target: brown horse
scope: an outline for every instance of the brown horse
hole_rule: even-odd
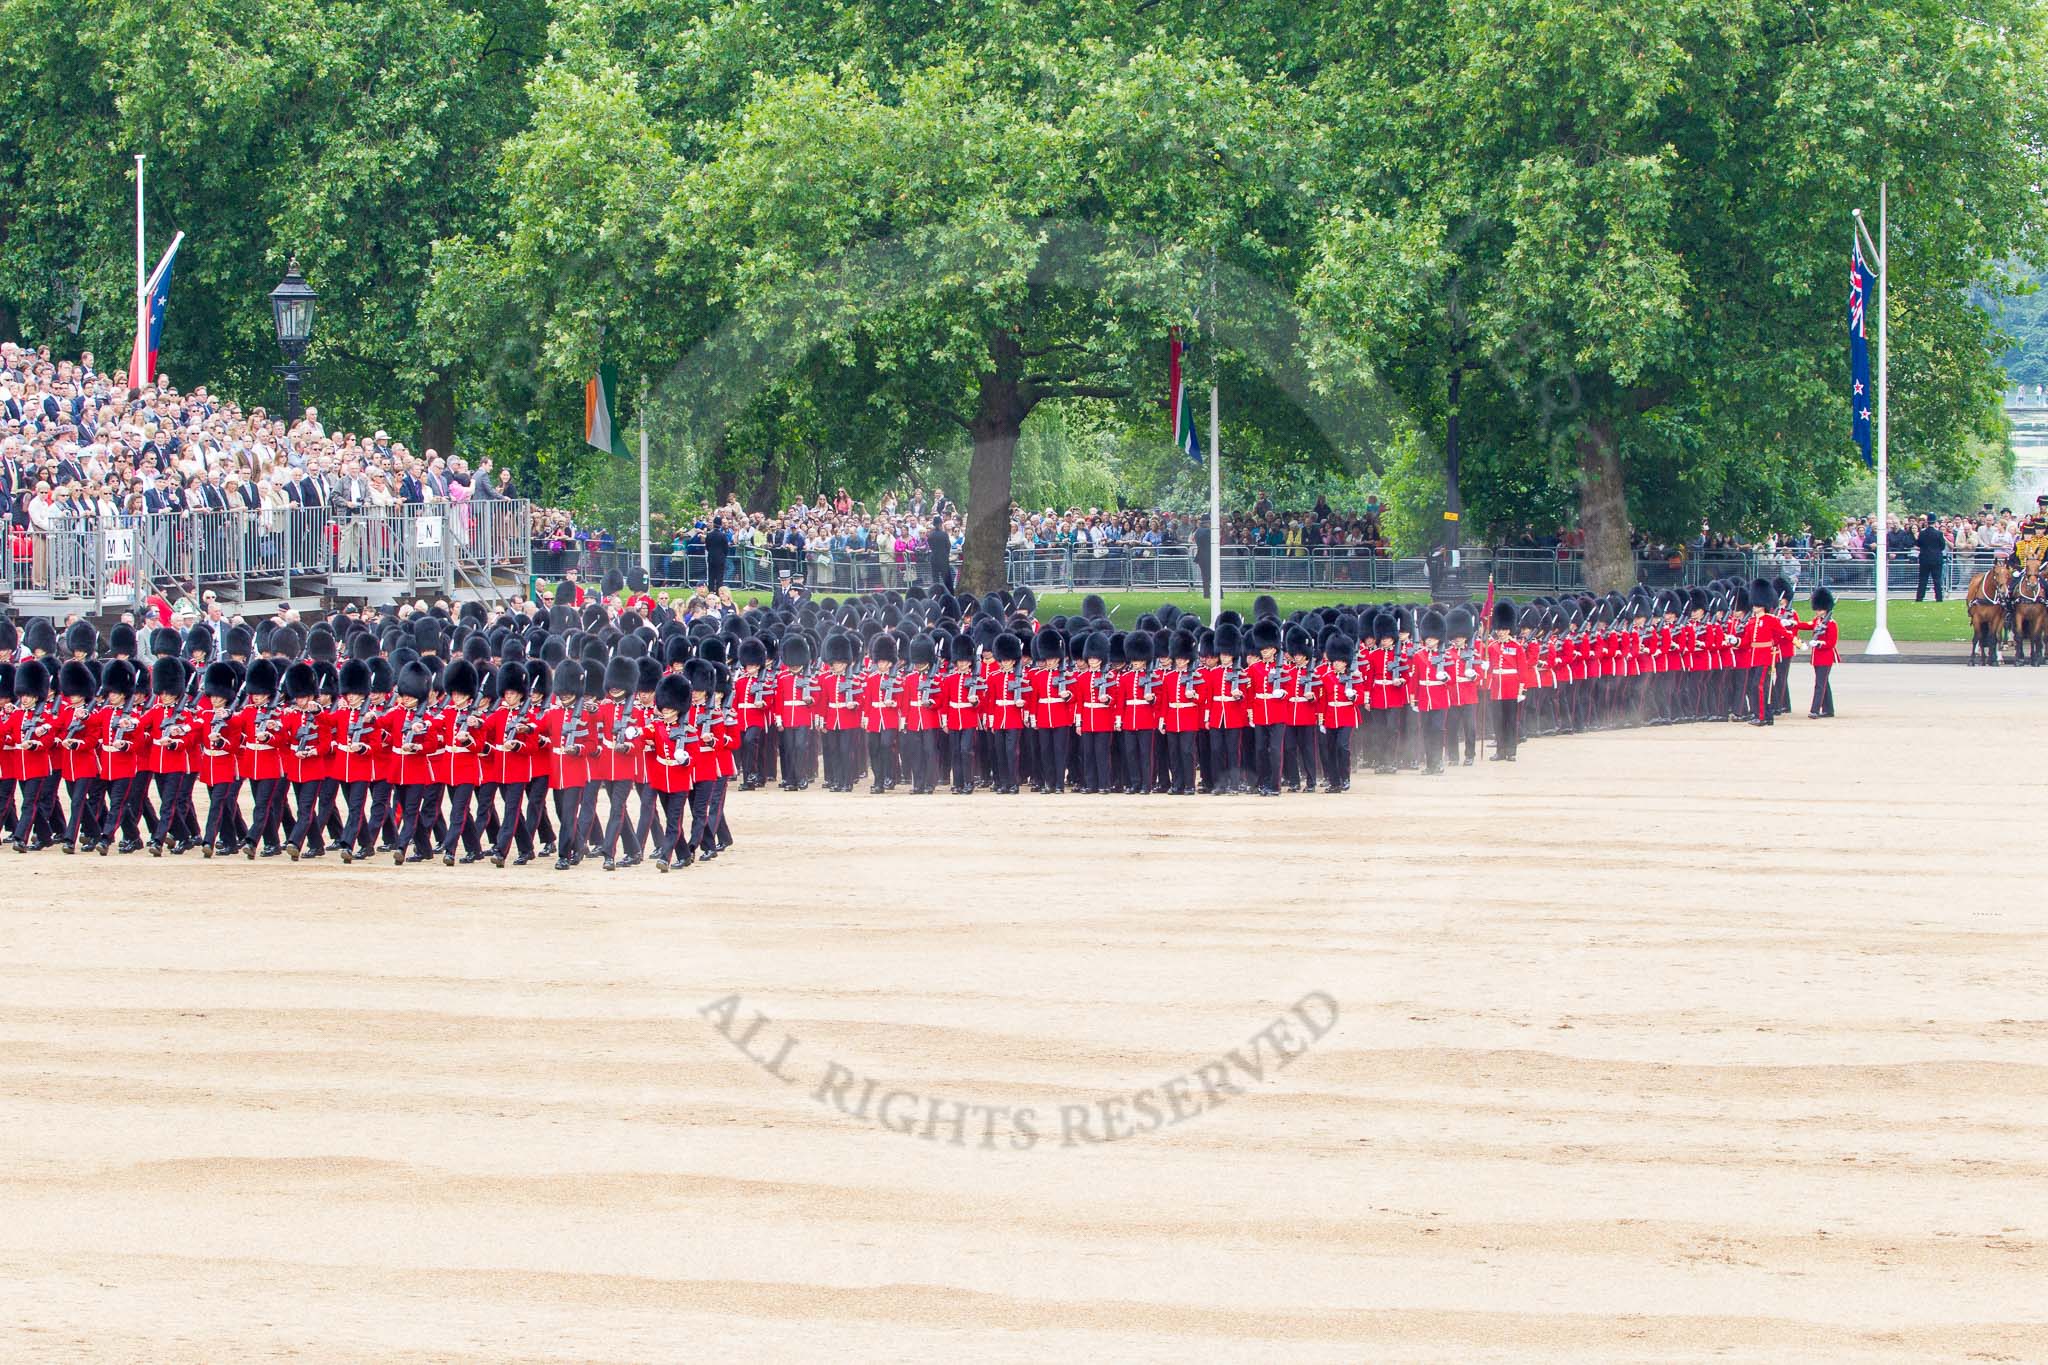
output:
[[[2048,584],[2044,584],[2042,565],[2032,562],[2023,568],[2012,588],[2014,632],[2014,663],[2040,667],[2048,656]]]
[[[1971,665],[1997,666],[2004,641],[2014,572],[2012,563],[2002,559],[1991,568],[1972,577],[1968,585],[1967,608],[1972,630]]]

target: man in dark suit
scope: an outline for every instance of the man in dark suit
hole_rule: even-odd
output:
[[[731,539],[730,533],[724,529],[722,518],[714,516],[711,527],[704,540],[707,565],[706,587],[714,593],[724,586],[727,560]]]
[[[935,515],[931,524],[927,549],[931,579],[934,587],[950,594],[954,589],[954,578],[950,560],[950,538],[945,528],[942,516]]]

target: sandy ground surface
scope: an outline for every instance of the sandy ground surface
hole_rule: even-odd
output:
[[[1531,743],[1520,762],[1285,800],[754,795],[735,803],[736,854],[687,873],[256,865],[0,854],[0,1359],[73,1361],[444,1360],[2039,1360],[2048,1354],[2048,948],[2039,896],[2048,674],[1874,667],[1837,675],[1843,719],[1631,732]]]

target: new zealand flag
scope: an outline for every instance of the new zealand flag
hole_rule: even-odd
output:
[[[1859,243],[1853,243],[1848,312],[1852,376],[1852,435],[1862,451],[1866,466],[1874,466],[1872,447],[1872,422],[1874,403],[1865,321],[1867,300],[1871,293],[1872,278]]]

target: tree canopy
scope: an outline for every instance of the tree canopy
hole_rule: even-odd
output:
[[[764,511],[816,486],[867,490],[965,455],[969,584],[996,582],[1012,494],[1059,496],[1058,469],[1090,488],[1163,494],[1186,482],[1162,411],[1166,330],[1185,330],[1198,383],[1222,386],[1226,469],[1296,489],[1361,480],[1389,489],[1406,538],[1427,541],[1451,498],[1473,534],[1583,527],[1596,580],[1624,580],[1629,532],[1828,524],[1860,465],[1848,438],[1844,298],[1851,207],[1874,220],[1878,182],[1890,184],[1893,453],[1902,474],[1952,482],[1981,467],[2006,366],[2025,382],[2043,310],[2008,262],[2043,259],[2044,0],[1855,0],[1616,6],[1585,0],[1370,0],[1339,7],[1173,0],[1107,7],[1078,0],[529,0],[486,8],[453,0],[237,0],[170,11],[125,0],[17,0],[0,13],[0,333],[59,342],[71,290],[87,298],[83,344],[125,350],[130,151],[150,152],[152,222],[189,233],[164,354],[173,371],[261,393],[273,354],[261,298],[293,251],[322,295],[314,393],[330,410],[516,460],[545,485],[607,500],[621,480],[577,440],[577,388],[602,358],[646,379],[663,488],[740,496]]]

